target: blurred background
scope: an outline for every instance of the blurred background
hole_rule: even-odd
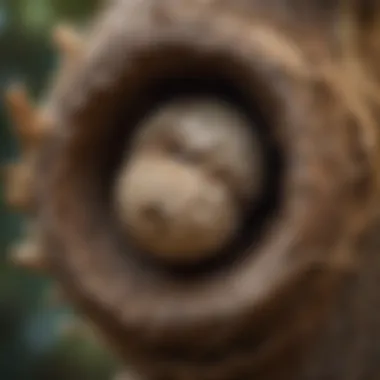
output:
[[[11,243],[17,241],[22,234],[24,221],[21,215],[16,215],[6,208],[3,201],[3,187],[0,185],[0,380],[91,380],[109,380],[115,371],[115,360],[95,341],[81,336],[82,329],[76,330],[71,323],[73,312],[67,307],[55,303],[51,280],[12,267],[6,259],[7,249]],[[33,99],[37,101],[55,67],[57,55],[51,40],[52,29],[60,21],[82,27],[93,13],[100,0],[0,0],[0,88],[2,97],[6,86],[14,81],[23,81],[27,86]],[[0,104],[0,162],[4,163],[17,157],[18,147],[11,133],[11,128],[4,105],[1,99]]]

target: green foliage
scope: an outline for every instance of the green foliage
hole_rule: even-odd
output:
[[[81,23],[87,19],[97,7],[100,3],[100,0],[32,0],[9,0],[3,7],[7,13],[9,24],[12,28],[25,31],[29,33],[45,33],[54,25],[58,22],[67,21],[75,23]]]
[[[101,380],[110,379],[114,373],[115,364],[110,355],[99,346],[95,345],[89,340],[78,337],[61,339],[54,347],[36,361],[34,365],[33,372],[35,378],[41,380],[49,380],[53,379],[58,380]]]
[[[20,215],[12,214],[6,207],[3,201],[3,189],[0,185],[0,380],[49,380],[53,379],[64,380],[107,380],[112,373],[114,364],[108,353],[92,342],[78,341],[78,339],[61,339],[57,333],[60,317],[65,310],[55,310],[41,302],[41,298],[50,284],[48,280],[11,267],[6,260],[6,249],[12,241],[16,241],[21,236],[23,219]],[[88,19],[99,2],[98,0],[0,0],[0,84],[1,96],[8,84],[15,80],[21,80],[25,82],[34,98],[39,99],[55,66],[56,54],[51,42],[51,30],[60,20],[80,24]],[[2,102],[0,100],[0,163],[17,157],[18,147],[12,135],[9,121]]]
[[[92,10],[96,8],[100,4],[100,0],[85,0],[77,1],[55,0],[51,0],[52,5],[58,15],[63,18],[72,20],[81,21],[86,20],[90,9]]]

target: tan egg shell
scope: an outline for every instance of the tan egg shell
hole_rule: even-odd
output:
[[[123,163],[116,186],[115,194],[117,214],[128,232],[140,247],[160,257],[181,260],[197,259],[211,255],[230,241],[241,225],[243,211],[239,205],[240,198],[256,197],[260,187],[261,159],[259,150],[254,150],[258,144],[250,144],[254,133],[250,133],[248,122],[229,104],[211,99],[189,99],[170,103],[148,118],[141,125],[133,149],[132,159]]]

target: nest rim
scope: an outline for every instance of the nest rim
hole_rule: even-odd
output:
[[[334,219],[338,227],[344,224],[335,206],[340,201],[335,190],[344,180],[337,175],[328,186],[310,173],[323,173],[329,170],[321,152],[316,150],[304,151],[304,141],[313,141],[317,127],[312,121],[306,126],[301,115],[292,115],[290,94],[303,92],[283,71],[273,65],[264,65],[252,45],[242,43],[246,25],[241,25],[235,34],[228,36],[219,28],[213,29],[202,16],[200,20],[184,22],[180,18],[168,27],[156,28],[154,35],[147,32],[152,30],[142,23],[135,31],[119,30],[107,38],[113,43],[95,51],[91,49],[69,82],[51,103],[58,130],[50,141],[41,162],[44,174],[40,194],[42,213],[45,217],[47,241],[52,249],[50,257],[53,269],[80,306],[90,310],[97,310],[100,322],[110,316],[127,336],[136,337],[131,345],[143,340],[178,339],[182,332],[186,335],[192,326],[208,326],[216,320],[222,323],[245,316],[260,308],[265,300],[271,300],[292,275],[309,270],[318,260],[313,252],[300,263],[293,259],[302,251],[324,249],[326,240],[316,243],[317,235],[312,230]],[[237,262],[228,270],[210,277],[205,281],[182,283],[172,277],[150,272],[146,274],[139,265],[125,257],[111,229],[112,223],[106,225],[99,220],[105,205],[98,202],[102,190],[90,185],[96,183],[97,173],[89,165],[102,165],[99,161],[102,155],[96,155],[104,142],[103,132],[107,123],[113,124],[111,116],[120,106],[119,98],[134,111],[138,102],[146,95],[150,83],[168,74],[172,77],[176,73],[205,78],[217,72],[243,90],[252,106],[257,106],[257,93],[261,98],[260,103],[268,106],[262,111],[272,136],[279,145],[285,159],[284,180],[280,195],[281,203],[272,226],[259,243],[250,249],[252,254]],[[296,160],[300,153],[305,164],[302,168],[289,162]],[[125,47],[115,64],[111,61],[120,47]],[[308,104],[308,94],[305,92],[305,113],[312,104]],[[94,73],[99,72],[98,81],[92,80]],[[83,182],[84,174],[94,182]],[[273,106],[279,111],[275,116],[272,111]],[[152,333],[158,326],[161,334]],[[205,27],[208,31],[207,38],[203,34]],[[319,137],[322,141],[332,137]],[[302,128],[303,133],[294,133]]]

